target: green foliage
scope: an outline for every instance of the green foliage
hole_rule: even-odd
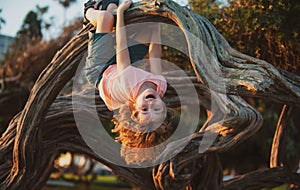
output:
[[[190,0],[188,1],[192,11],[197,13],[211,20],[218,18],[221,14],[220,10],[221,12],[220,6],[223,4],[217,0]]]
[[[67,13],[66,12],[67,10],[71,5],[72,4],[78,1],[76,0],[55,0],[53,1],[58,1],[60,5],[62,5],[64,9],[64,26],[66,26],[66,17]]]
[[[22,46],[22,45],[30,43],[30,44],[34,44],[42,39],[42,32],[41,21],[38,17],[38,15],[36,12],[32,11],[30,11],[26,16],[20,30],[17,33],[16,41],[17,45],[18,46]]]
[[[36,7],[38,11],[39,16],[42,16],[48,11],[49,7],[48,6],[42,7],[41,8],[38,4]]]
[[[53,52],[54,53],[58,47],[60,47],[65,40],[59,42],[59,41],[55,42],[55,40],[50,40],[48,43],[43,40],[43,34],[42,30],[44,29],[48,30],[51,25],[48,21],[43,18],[48,11],[49,7],[47,6],[42,7],[37,4],[36,10],[32,10],[28,12],[24,19],[23,23],[20,28],[15,38],[8,51],[4,56],[4,63],[11,64],[6,62],[15,62],[10,70],[14,73],[9,74],[14,75],[16,69],[25,68],[22,65],[20,68],[20,64],[32,64],[32,62],[26,63],[30,59],[35,60],[39,57],[47,57],[47,61],[49,58],[49,56],[53,56]],[[70,36],[65,36],[68,40],[73,33],[69,34],[69,28],[65,26],[65,34]],[[56,46],[44,51],[47,45],[52,46]],[[42,51],[48,52],[46,56],[40,55]],[[35,74],[30,74],[35,76],[37,74],[33,73]],[[40,69],[40,67],[37,68]]]
[[[51,26],[43,20],[43,16],[48,10],[48,6],[42,7],[36,6],[37,10],[35,11],[32,10],[28,12],[24,19],[22,24],[14,40],[9,49],[5,54],[4,57],[4,63],[6,62],[5,61],[14,60],[15,64],[13,65],[17,65],[17,62],[20,62],[21,57],[28,55],[29,54],[23,53],[27,50],[33,47],[36,47],[35,51],[37,51],[37,47],[41,45],[43,39],[42,28],[46,28]],[[19,66],[15,66],[13,67],[17,67]]]
[[[77,0],[54,0],[56,1],[60,2],[58,3],[60,4],[65,8],[71,7],[70,6],[71,4],[77,2]]]
[[[43,18],[44,14],[46,14],[48,12],[49,6],[41,7],[38,5],[36,6],[38,17],[41,21],[42,28],[46,29],[47,30],[49,29],[51,25],[50,22],[44,20],[46,19]]]
[[[299,20],[300,14],[300,1],[296,0],[229,0],[227,6],[218,6],[219,4],[213,0],[191,0],[191,8],[211,20],[218,30],[229,42],[235,49],[250,55],[267,61],[274,65],[295,73],[300,73],[300,68],[299,64],[300,60],[300,38],[299,34],[300,30],[300,24]],[[196,5],[200,7],[193,8],[193,5]]]

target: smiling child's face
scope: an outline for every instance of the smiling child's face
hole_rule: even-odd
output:
[[[164,103],[158,93],[153,89],[148,89],[139,94],[139,95],[136,100],[134,109],[136,110],[135,116],[140,124],[142,125],[146,125],[150,123],[154,123],[158,125],[162,124],[166,116],[166,108]]]

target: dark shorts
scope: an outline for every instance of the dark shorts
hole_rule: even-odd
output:
[[[86,61],[85,67],[85,71],[86,77],[89,82],[97,87],[102,77],[103,72],[111,65],[116,63],[116,48],[115,50],[116,45],[115,32],[107,33],[94,33],[93,31],[89,33],[88,55]],[[148,52],[148,46],[131,39],[128,39],[128,46],[131,62],[132,63],[142,60]]]

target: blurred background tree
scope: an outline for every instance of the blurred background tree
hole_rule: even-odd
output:
[[[78,1],[76,0],[56,0],[54,1],[58,1],[61,6],[63,6],[64,10],[64,26],[66,26],[67,22],[66,24],[67,20],[67,10],[71,5],[72,4]]]
[[[230,0],[226,3],[215,0],[188,0],[191,10],[209,19],[230,44],[234,48],[244,53],[267,61],[275,66],[299,75],[300,71],[300,24],[299,20],[300,16],[300,1],[296,0]],[[269,155],[273,136],[282,105],[267,102],[256,99],[248,99],[264,116],[264,125],[261,131],[256,135],[245,143],[239,145],[236,149],[221,156],[225,168],[229,169],[234,169],[236,173],[245,173],[263,167],[267,167],[269,162]],[[299,137],[300,133],[299,128],[300,121],[297,117],[298,109],[295,113],[290,124],[289,137],[287,144],[287,150],[286,159],[292,169],[299,165],[300,155]]]
[[[51,61],[54,55],[62,46],[66,44],[81,27],[81,19],[76,18],[71,22],[69,26],[63,27],[61,33],[56,39],[44,39],[44,33],[52,27],[51,22],[45,19],[44,16],[47,12],[49,7],[47,6],[42,7],[37,5],[36,10],[32,10],[27,13],[19,30],[8,50],[4,55],[3,61],[0,64],[0,83],[2,79],[4,84],[0,84],[0,107],[5,109],[0,109],[0,131],[3,132],[6,128],[8,123],[13,116],[20,111],[21,111],[27,99],[33,84],[41,72]]]
[[[43,35],[42,34],[42,29],[41,22],[42,22],[38,17],[38,13],[33,11],[30,11],[26,16],[22,25],[20,29],[17,33],[16,40],[16,46],[20,47],[24,47],[28,44],[34,44],[38,42],[42,39]]]
[[[5,20],[1,15],[2,9],[0,9],[0,31],[1,29],[6,22]]]
[[[189,0],[191,9],[200,14],[206,17],[215,25],[218,30],[228,41],[236,49],[247,54],[267,61],[274,65],[289,71],[299,74],[300,70],[299,64],[300,58],[300,23],[298,18],[300,17],[300,2],[297,0],[280,0],[276,1],[272,0],[229,0],[226,4],[213,0]]]
[[[224,3],[217,0],[189,0],[188,2],[190,7],[192,11],[201,15],[207,18],[212,21],[213,20],[214,20],[221,16],[221,6],[225,5],[224,4]]]
[[[38,5],[36,6],[38,17],[41,21],[42,30],[43,28],[46,32],[47,31],[49,30],[51,26],[51,22],[53,18],[54,17],[50,17],[50,21],[48,21],[44,19],[44,15],[48,12],[49,8],[49,6],[41,7]],[[43,36],[45,36],[44,33]]]

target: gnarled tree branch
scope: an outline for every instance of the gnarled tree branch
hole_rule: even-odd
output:
[[[131,182],[139,186],[146,186],[150,189],[186,188],[201,189],[220,189],[222,181],[221,167],[216,153],[228,150],[252,136],[262,126],[262,118],[260,113],[246,102],[242,96],[267,98],[282,103],[300,105],[300,77],[278,70],[268,63],[243,54],[231,48],[226,41],[206,19],[171,1],[154,1],[157,3],[145,2],[136,3],[126,14],[126,20],[127,24],[148,21],[158,21],[177,25],[184,33],[188,46],[189,56],[197,81],[198,93],[203,96],[202,105],[212,113],[201,132],[195,132],[193,136],[170,144],[160,156],[164,157],[173,152],[187,140],[187,146],[172,159],[154,168],[152,173],[146,169],[136,169],[120,167],[107,162],[87,147],[77,130],[73,115],[77,111],[72,108],[70,100],[56,97],[60,91],[73,76],[87,48],[87,27],[79,32],[64,48],[59,51],[48,66],[41,74],[32,89],[27,102],[22,112],[13,119],[0,141],[1,175],[2,187],[9,189],[40,189],[44,184],[50,173],[53,160],[62,152],[67,150],[86,154],[109,166],[116,173]],[[107,111],[103,103],[97,102],[98,117],[108,120],[111,118],[111,113]],[[199,149],[200,144],[207,143],[206,135],[216,138],[206,149]],[[169,106],[178,104],[178,99],[169,91]],[[265,186],[270,187],[267,183],[274,184],[271,178],[265,180]],[[214,179],[209,182],[198,180],[199,175],[203,179]],[[276,176],[276,170],[270,170],[270,175]],[[193,39],[191,33],[201,42]],[[279,183],[292,181],[285,179]],[[280,170],[280,174],[289,172]],[[215,107],[211,110],[213,102]],[[207,56],[208,50],[211,56]],[[292,183],[298,183],[296,179]]]

